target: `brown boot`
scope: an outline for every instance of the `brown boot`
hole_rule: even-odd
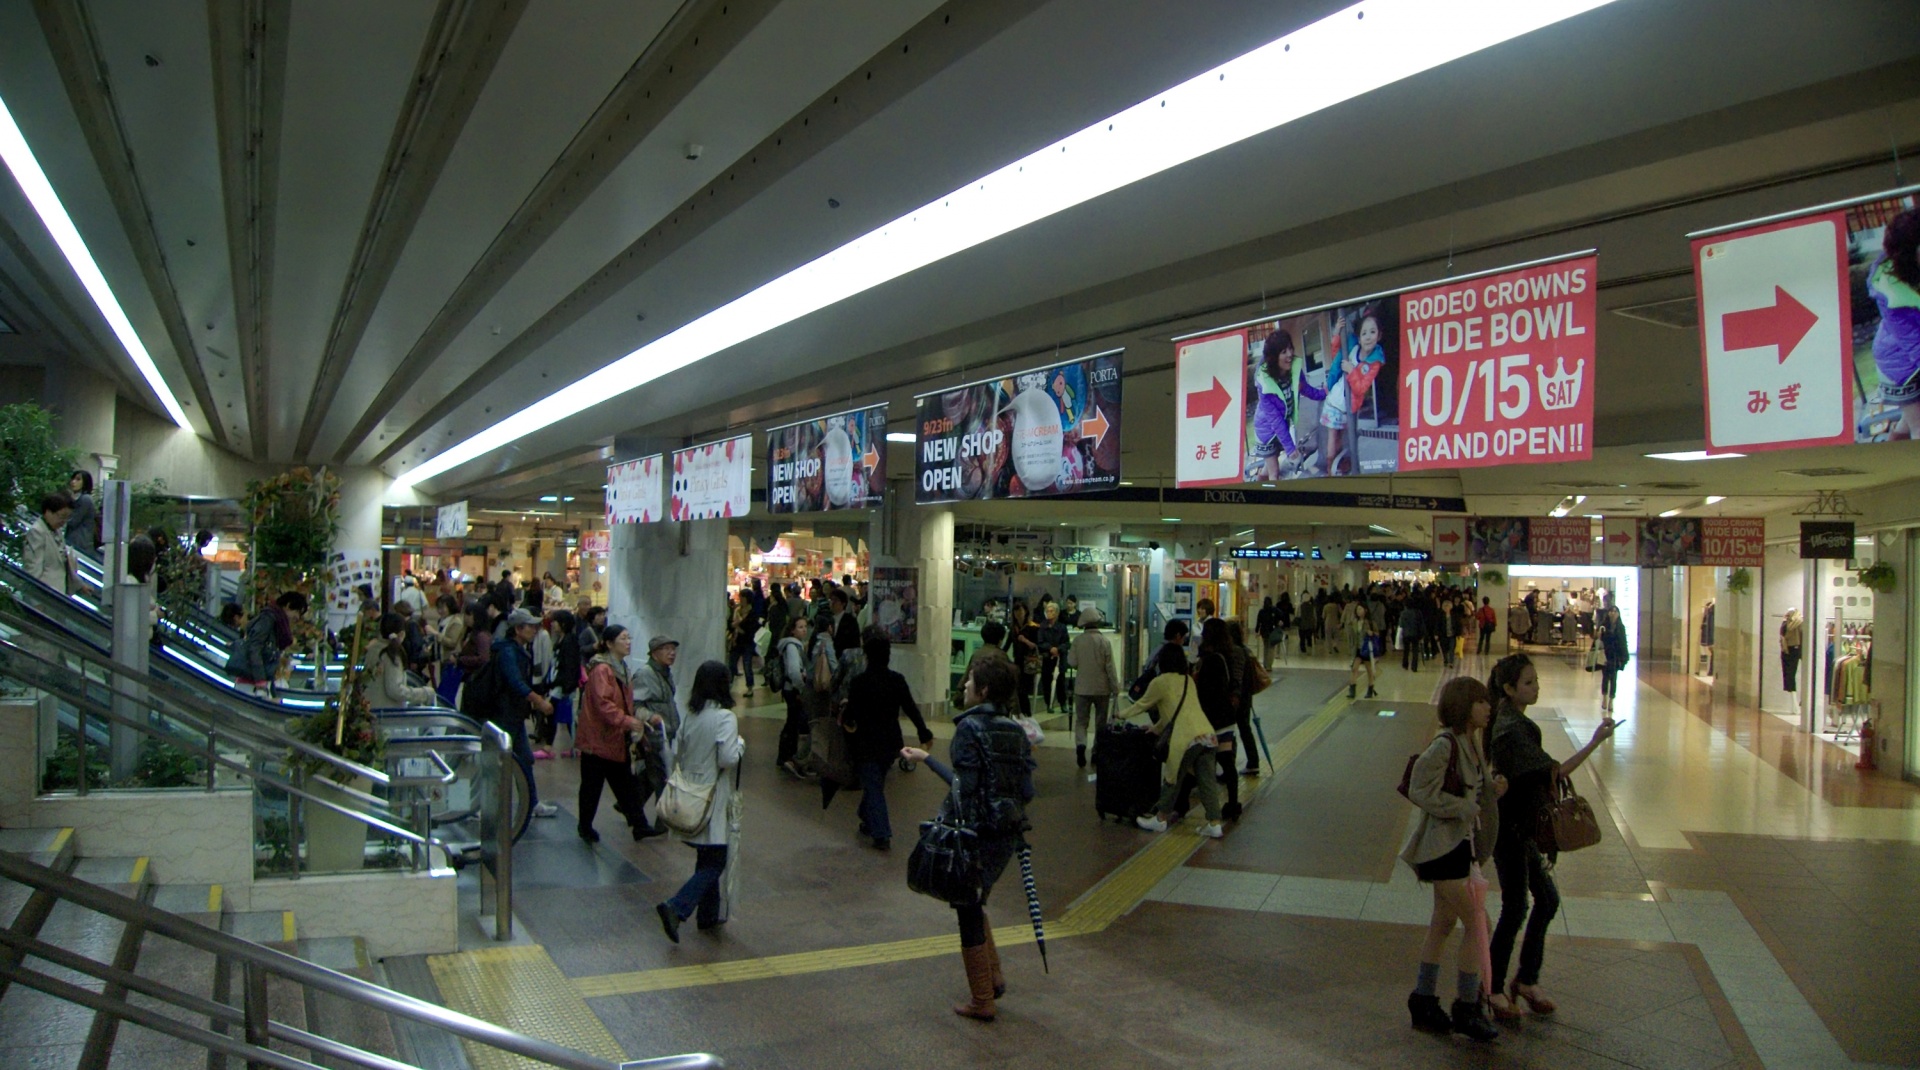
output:
[[[990,963],[993,994],[996,1000],[1004,996],[1007,988],[990,921],[986,926],[986,940],[985,945]]]
[[[967,976],[971,998],[968,1002],[957,1004],[953,1007],[955,1014],[987,1022],[994,1021],[996,1014],[992,983],[991,952],[985,944],[973,947],[962,947],[962,954]]]

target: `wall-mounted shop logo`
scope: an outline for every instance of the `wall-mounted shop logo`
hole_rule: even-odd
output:
[[[1575,407],[1579,401],[1585,363],[1585,358],[1580,359],[1570,374],[1565,367],[1565,361],[1563,356],[1557,359],[1555,375],[1548,377],[1543,366],[1536,366],[1535,371],[1543,407],[1548,410],[1560,410]]]
[[[1800,558],[1805,559],[1849,559],[1854,556],[1855,536],[1855,525],[1851,522],[1801,522]]]

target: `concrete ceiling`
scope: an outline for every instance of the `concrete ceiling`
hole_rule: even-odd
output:
[[[1322,0],[457,0],[270,5],[248,0],[26,0],[0,6],[0,90],[198,432],[252,460],[381,464],[396,473],[699,315],[982,173],[1343,6]],[[1124,474],[1144,487],[1170,478],[1172,335],[1222,322],[1574,249],[1599,248],[1603,311],[1688,297],[1686,231],[1895,186],[1894,153],[1920,150],[1920,25],[1908,0],[1622,0],[1607,7],[1301,120],[1024,228],[770,332],[426,483],[429,493],[526,501],[542,493],[596,493],[610,443],[714,436],[869,400],[905,406],[918,389],[1052,354],[1127,347]],[[1542,512],[1567,493],[1588,493],[1608,509],[1656,511],[1721,493],[1742,513],[1783,508],[1814,489],[1870,487],[1910,476],[1919,458],[1910,443],[1677,466],[1641,454],[1700,445],[1701,402],[1695,333],[1610,314],[1601,327],[1597,459],[1586,464],[1480,470],[1393,481],[1494,511]],[[20,194],[0,183],[0,317],[15,329],[5,360],[84,360],[158,411]],[[994,503],[996,517],[1050,521],[1058,506]],[[1155,506],[1092,506],[1120,522]],[[1323,489],[1372,489],[1384,480],[1346,479]],[[1782,475],[1839,466],[1859,476]]]

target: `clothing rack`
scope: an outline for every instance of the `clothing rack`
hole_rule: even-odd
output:
[[[1872,624],[1849,624],[1830,635],[1829,644],[1834,653],[1827,681],[1828,726],[1823,733],[1833,736],[1835,743],[1859,741],[1861,724],[1872,715],[1877,704],[1871,693]]]

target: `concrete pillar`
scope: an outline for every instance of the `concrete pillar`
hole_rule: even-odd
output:
[[[893,554],[875,553],[871,559],[875,565],[917,568],[918,615],[916,644],[894,646],[891,666],[906,678],[915,698],[929,719],[948,716],[952,627],[954,607],[954,518],[950,506],[916,506],[908,504],[900,506],[894,518]],[[908,493],[896,500],[910,501],[910,484],[905,485]]]
[[[112,380],[75,361],[49,362],[45,371],[44,406],[55,414],[55,434],[60,445],[74,448],[80,452],[82,466],[93,473],[97,483],[106,476],[101,467],[116,468],[115,443],[116,387]]]
[[[727,521],[719,520],[613,525],[608,563],[608,620],[635,631],[634,667],[646,654],[647,641],[652,635],[668,634],[681,643],[674,676],[684,699],[698,665],[707,660],[726,661],[725,636],[728,619],[725,591],[727,575]]]

